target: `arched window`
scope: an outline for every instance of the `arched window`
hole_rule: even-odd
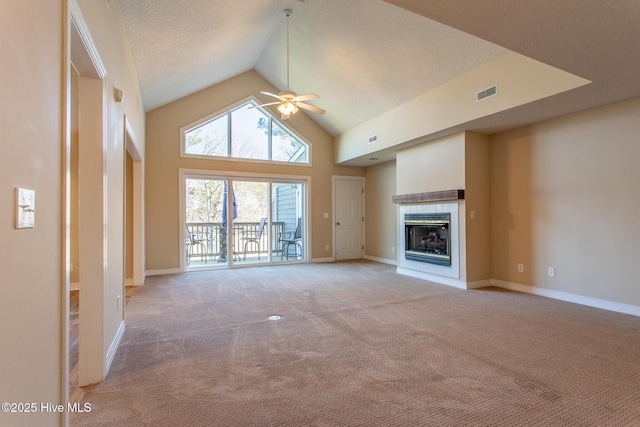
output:
[[[181,157],[222,157],[258,161],[310,164],[310,145],[297,135],[290,129],[265,110],[261,108],[255,100],[251,99],[232,106],[225,110],[204,118],[196,122],[181,128]]]

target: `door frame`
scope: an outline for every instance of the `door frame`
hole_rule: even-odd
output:
[[[364,220],[362,222],[362,235],[363,259],[365,255],[366,241],[366,227],[365,198],[365,177],[357,176],[350,176],[332,175],[332,251],[332,261],[336,261],[336,181],[341,180],[361,181],[363,190],[362,197],[363,216]]]
[[[65,99],[63,125],[64,150],[63,157],[63,255],[64,286],[63,305],[62,381],[61,388],[62,395],[69,400],[69,287],[69,276],[71,260],[70,249],[72,244],[70,235],[71,213],[71,122],[72,118],[71,83],[71,70],[75,69],[79,77],[78,95],[81,99],[80,107],[83,111],[83,119],[79,125],[93,144],[87,154],[87,146],[79,154],[79,176],[84,175],[84,181],[77,194],[85,194],[84,198],[80,197],[79,211],[95,213],[94,218],[87,214],[79,215],[77,219],[81,232],[77,244],[83,248],[79,262],[80,273],[87,279],[82,292],[80,310],[79,381],[79,386],[102,381],[108,370],[109,361],[105,360],[104,327],[104,286],[105,279],[104,260],[105,230],[104,221],[106,198],[104,192],[104,153],[106,138],[104,123],[106,106],[106,91],[104,79],[107,73],[80,9],[77,0],[69,0],[63,3],[64,22],[63,85]],[[61,416],[63,424],[68,424],[68,413]]]
[[[133,223],[131,224],[132,232],[132,241],[133,251],[132,255],[133,275],[133,283],[126,283],[126,273],[123,278],[126,285],[142,286],[145,280],[144,261],[144,229],[143,225],[144,211],[144,180],[143,159],[138,149],[138,141],[130,122],[125,113],[124,118],[124,139],[125,143],[124,158],[125,166],[127,153],[130,155],[133,161],[133,168],[132,181],[131,186],[127,185],[125,171],[125,188],[123,192],[125,199],[125,219],[126,217],[126,196],[128,190],[132,190],[132,199]],[[124,243],[127,239],[125,227],[125,229]],[[126,266],[126,259],[123,266]],[[126,248],[124,254],[126,257]]]

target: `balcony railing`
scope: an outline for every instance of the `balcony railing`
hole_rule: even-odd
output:
[[[226,252],[224,248],[225,230],[220,222],[213,222],[209,223],[187,223],[187,229],[199,243],[191,245],[187,235],[187,263],[191,260],[203,260],[216,259]],[[233,222],[233,232],[226,234],[231,241],[235,260],[242,260],[247,256],[258,255],[258,244],[250,243],[245,247],[245,237],[255,236],[260,224],[259,222]],[[285,222],[272,222],[270,237],[265,227],[259,240],[260,254],[266,254],[270,244],[272,254],[279,254],[283,251],[278,239],[284,234]],[[271,235],[271,244],[268,242]]]

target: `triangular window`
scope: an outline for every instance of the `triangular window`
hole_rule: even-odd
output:
[[[286,126],[262,108],[252,99],[235,105],[226,110],[202,119],[181,129],[181,156],[186,157],[221,157],[259,161],[310,164],[310,145]]]

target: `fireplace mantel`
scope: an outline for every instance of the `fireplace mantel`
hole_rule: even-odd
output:
[[[464,190],[460,189],[450,190],[408,194],[392,196],[392,202],[398,204],[402,204],[432,202],[437,202],[457,200],[464,200]]]

